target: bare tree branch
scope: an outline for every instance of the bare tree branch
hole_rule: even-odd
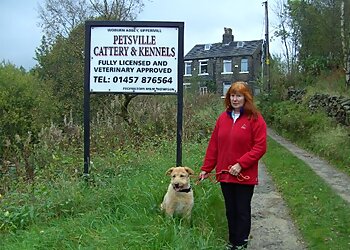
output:
[[[80,24],[89,19],[94,19],[111,20],[122,21],[135,20],[136,16],[141,12],[144,6],[143,0],[45,0],[43,5],[39,5],[39,12],[40,24],[48,40],[52,42],[58,37],[68,37],[71,31]]]

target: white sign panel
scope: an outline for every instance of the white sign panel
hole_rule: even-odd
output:
[[[116,92],[139,93],[177,93],[178,89],[178,43],[179,29],[172,27],[91,27],[90,56],[90,92]]]

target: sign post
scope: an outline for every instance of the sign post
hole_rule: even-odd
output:
[[[89,175],[90,153],[90,93],[143,94],[151,94],[174,95],[178,95],[177,118],[177,149],[176,166],[182,165],[182,160],[183,86],[183,56],[184,22],[127,22],[105,21],[87,21],[85,24],[85,68],[84,91],[84,175]]]

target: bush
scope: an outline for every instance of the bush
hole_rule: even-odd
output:
[[[1,114],[0,125],[1,132],[0,137],[1,142],[4,143],[5,139],[9,138],[13,139],[17,135],[24,136],[29,131],[35,130],[32,122],[34,118],[32,110],[36,107],[36,99],[31,92],[32,84],[34,80],[31,76],[29,76],[24,72],[11,65],[0,64],[0,110]],[[0,149],[1,153],[3,149]]]
[[[38,139],[38,133],[42,127],[46,126],[46,122],[54,112],[52,98],[45,93],[45,89],[40,81],[32,73],[28,73],[23,69],[17,68],[10,64],[1,63],[0,66],[0,177],[4,176],[5,180],[12,172],[16,172],[17,178],[21,172],[25,172],[27,178],[33,178],[33,168],[30,162],[33,148]],[[4,188],[0,186],[0,192]]]
[[[44,126],[46,122],[52,115],[55,111],[53,104],[53,99],[46,91],[44,83],[40,82],[34,74],[26,72],[22,69],[17,68],[10,64],[0,63],[0,113],[1,111],[0,127],[3,131],[0,136],[12,137],[17,134],[21,136],[27,135],[28,131],[37,132]]]

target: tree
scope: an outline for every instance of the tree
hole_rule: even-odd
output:
[[[79,25],[73,30],[72,30],[67,38],[61,36],[57,37],[55,43],[51,45],[47,45],[45,37],[43,38],[41,47],[36,52],[36,56],[38,63],[38,65],[35,70],[41,78],[47,83],[47,87],[55,97],[57,107],[60,112],[53,114],[52,119],[55,121],[62,120],[63,117],[71,112],[75,121],[82,121],[82,111],[84,79],[84,58],[83,54],[84,42],[84,25]]]
[[[141,12],[144,6],[143,0],[45,0],[44,4],[39,6],[39,12],[40,24],[47,38],[50,42],[54,42],[57,37],[68,37],[71,31],[80,24],[89,19],[113,20],[118,21],[130,21],[135,20],[136,16]]]
[[[296,69],[301,70],[309,75],[314,76],[318,75],[323,70],[329,70],[343,68],[344,55],[341,39],[341,29],[339,19],[340,13],[340,6],[341,0],[286,0],[278,6],[278,14],[280,22],[277,30],[274,36],[280,37],[285,49],[285,53],[287,60],[289,70],[292,70],[291,66],[295,65],[292,60],[299,62]]]
[[[345,1],[342,1],[340,10],[341,12],[340,18],[341,30],[341,38],[343,54],[343,60],[345,75],[345,80],[347,88],[350,88],[350,37],[346,31],[346,27],[345,22],[346,24],[346,19],[345,17],[349,15],[345,15],[346,10],[345,7]]]
[[[108,20],[131,21],[135,20],[138,14],[142,11],[144,5],[142,0],[115,0],[111,1],[103,0],[90,0],[91,5],[93,14],[104,20]]]
[[[288,6],[287,0],[282,0],[276,4],[275,8],[275,12],[277,15],[279,22],[275,32],[274,31],[274,36],[280,38],[284,49],[283,56],[284,54],[286,64],[286,68],[285,73],[292,75],[297,68],[297,54],[299,46],[297,31],[294,26],[293,20],[290,14],[290,9]]]
[[[85,0],[45,0],[44,5],[39,5],[39,12],[40,24],[46,36],[50,43],[54,43],[57,37],[67,37],[74,28],[78,25],[82,23],[93,16]]]
[[[40,22],[45,34],[42,41],[42,45],[37,49],[37,59],[39,64],[36,70],[42,78],[51,83],[51,88],[60,102],[60,107],[62,112],[61,116],[72,111],[76,119],[81,120],[82,116],[83,99],[84,67],[84,21],[89,19],[96,20],[110,20],[121,21],[134,20],[138,13],[142,11],[144,5],[142,0],[45,0],[44,5],[39,7]],[[120,112],[116,114],[121,116],[125,121],[129,121],[127,109],[129,103],[136,95],[124,95],[125,102],[121,102]],[[101,106],[107,106],[102,103]]]

